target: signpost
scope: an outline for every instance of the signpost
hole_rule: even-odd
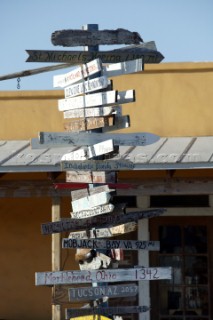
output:
[[[84,30],[80,29],[62,30],[56,31],[52,33],[51,40],[54,45],[66,46],[70,47],[75,46],[95,46],[99,45],[120,44],[138,44],[143,41],[140,35],[136,32],[132,32],[125,29],[120,28],[116,30]]]
[[[69,319],[76,316],[90,315],[95,314],[101,314],[99,315],[106,314],[130,314],[146,312],[149,310],[149,307],[143,306],[117,306],[115,307],[103,307],[87,308],[83,308],[79,309],[75,308],[70,309],[66,309],[65,319]]]
[[[66,181],[69,182],[78,183],[78,184],[82,182],[85,183],[114,183],[114,182],[116,178],[116,172],[114,171],[71,171],[71,170],[66,172]]]
[[[41,226],[42,234],[46,235],[49,234],[57,233],[65,231],[76,231],[84,229],[89,229],[99,227],[110,227],[131,222],[135,222],[139,220],[139,219],[156,217],[164,213],[165,209],[152,209],[148,210],[140,211],[136,212],[132,212],[124,214],[118,214],[104,215],[96,216],[92,218],[88,218],[83,220],[75,219],[64,219],[60,221],[54,222],[43,223]]]
[[[82,118],[93,117],[108,116],[116,113],[116,111],[115,107],[110,106],[106,106],[106,107],[93,108],[83,109],[78,109],[68,110],[64,112],[64,117],[65,119],[76,118]]]
[[[68,291],[69,301],[75,302],[80,301],[94,300],[102,298],[106,296],[107,297],[112,298],[125,297],[136,296],[138,292],[138,286],[134,284],[129,283],[129,284],[114,285],[93,287],[87,287],[69,288]]]

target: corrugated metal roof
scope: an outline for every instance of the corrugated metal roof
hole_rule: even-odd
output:
[[[119,149],[119,154],[111,159],[125,159],[134,162],[135,166],[134,170],[150,170],[173,169],[185,169],[208,168],[213,168],[213,136],[204,137],[177,137],[161,138],[155,143],[150,145],[134,147],[130,146],[121,146]],[[62,156],[66,153],[80,149],[80,147],[55,148],[37,149],[32,149],[29,141],[25,140],[11,141],[0,141],[0,172],[52,172],[61,171],[60,162]]]

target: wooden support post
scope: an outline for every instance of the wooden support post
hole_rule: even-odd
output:
[[[56,234],[52,234],[52,271],[60,271],[61,267],[61,237],[60,233]],[[61,200],[59,196],[57,196],[52,198],[52,222],[61,220],[60,219],[60,204]],[[52,320],[61,320],[61,305],[52,305]],[[52,295],[53,293],[54,287],[52,290]]]
[[[138,282],[139,290],[139,305],[143,304],[149,306],[150,304],[150,286],[149,281],[140,281]],[[138,240],[144,240],[148,241],[149,239],[149,219],[138,220]],[[138,252],[138,265],[148,267],[149,265],[149,252],[140,250]],[[146,209],[150,207],[150,197],[146,196],[138,196],[137,199],[137,207],[141,209]],[[147,313],[140,313],[139,316],[139,320],[150,320],[150,311],[145,312]]]

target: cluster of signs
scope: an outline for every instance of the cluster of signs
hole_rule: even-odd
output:
[[[134,169],[134,163],[123,159],[112,159],[118,151],[120,146],[143,146],[156,142],[160,137],[150,133],[141,133],[121,134],[108,132],[130,126],[129,115],[122,116],[122,104],[135,101],[135,93],[132,89],[120,92],[114,89],[111,77],[143,71],[144,62],[160,62],[162,56],[152,44],[145,45],[137,33],[122,29],[98,31],[68,30],[56,31],[52,36],[53,45],[73,46],[78,45],[91,45],[122,43],[134,45],[115,50],[103,52],[37,51],[27,50],[30,55],[28,61],[68,62],[72,64],[81,64],[65,74],[55,76],[53,81],[54,87],[64,88],[65,98],[58,101],[58,109],[64,114],[66,132],[40,132],[39,139],[32,139],[32,148],[79,146],[83,147],[62,156],[61,163],[62,170],[67,172],[67,182],[88,183],[100,183],[83,189],[76,190],[71,192],[72,206],[71,219],[62,219],[56,222],[42,223],[42,234],[50,234],[69,231],[69,237],[62,239],[62,248],[71,249],[76,249],[80,270],[41,272],[36,272],[36,285],[67,285],[89,283],[93,286],[86,287],[68,287],[67,296],[70,302],[94,301],[80,309],[79,308],[66,309],[66,319],[91,319],[92,314],[94,319],[105,319],[109,315],[129,314],[145,312],[149,310],[149,306],[121,306],[111,307],[103,302],[105,297],[111,298],[137,296],[139,287],[131,281],[171,279],[171,268],[154,268],[136,267],[128,269],[112,269],[112,261],[122,259],[122,250],[159,250],[160,245],[158,241],[114,240],[106,239],[134,231],[139,219],[155,217],[163,213],[164,209],[157,209],[127,213],[118,206],[113,204],[114,189],[110,189],[108,183],[115,183],[116,171]],[[111,282],[123,282],[116,285],[99,285]],[[112,63],[107,66],[102,63]]]

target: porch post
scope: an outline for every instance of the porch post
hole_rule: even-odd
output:
[[[52,271],[60,271],[61,267],[61,237],[60,233],[55,233],[57,234],[52,234],[52,248],[51,252],[52,260]],[[52,197],[52,222],[54,222],[60,220],[60,208],[61,200],[59,196],[56,196]],[[61,320],[61,305],[52,305],[52,320]],[[53,295],[54,286],[52,289],[52,293]]]
[[[149,281],[140,281],[138,282],[139,290],[139,295],[138,299],[139,305],[150,306],[150,288]],[[149,219],[143,219],[138,221],[138,240],[147,241],[149,240]],[[144,250],[139,250],[138,253],[138,265],[141,266],[149,267],[149,251]],[[150,197],[148,196],[138,196],[137,199],[137,208],[146,209],[150,207]],[[149,311],[144,313],[140,313],[139,318],[139,320],[150,320],[150,313]]]

